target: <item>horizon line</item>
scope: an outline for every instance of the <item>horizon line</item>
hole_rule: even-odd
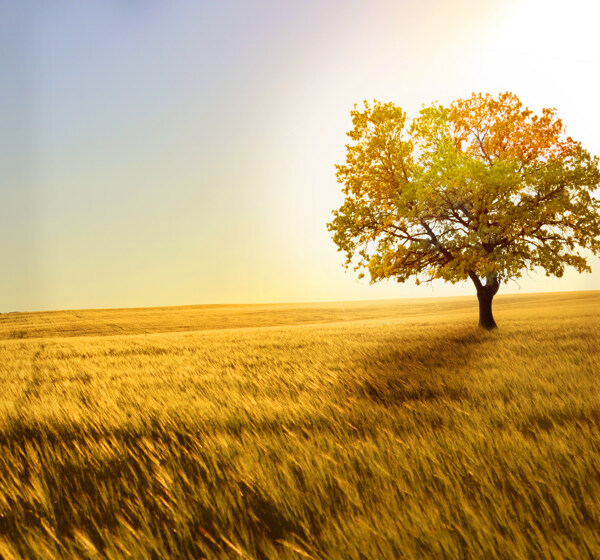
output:
[[[431,296],[417,296],[402,298],[386,298],[330,300],[292,301],[285,302],[239,303],[198,303],[171,305],[157,305],[122,307],[109,307],[67,308],[25,311],[0,311],[0,315],[58,313],[62,312],[95,311],[135,310],[152,309],[171,309],[193,307],[219,307],[286,306],[321,304],[333,304],[404,301],[430,299],[455,299],[476,298],[476,294],[471,295]],[[499,293],[494,297],[515,296],[586,293],[600,292],[600,288],[579,290],[544,291],[509,293]]]

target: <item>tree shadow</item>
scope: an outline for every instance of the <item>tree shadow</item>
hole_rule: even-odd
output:
[[[355,388],[360,396],[384,405],[395,405],[413,401],[430,401],[439,399],[464,400],[470,397],[469,380],[472,374],[469,366],[472,361],[474,351],[489,338],[489,333],[484,333],[476,329],[465,327],[423,339],[402,339],[403,347],[387,345],[379,347],[373,352],[358,359],[357,384]]]

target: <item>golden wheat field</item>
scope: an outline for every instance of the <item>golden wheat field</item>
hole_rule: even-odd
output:
[[[218,306],[0,314],[0,557],[6,560],[22,558],[247,559],[463,559],[600,558],[600,291],[496,297],[495,313],[500,329],[491,333],[478,330],[476,297],[325,304]]]

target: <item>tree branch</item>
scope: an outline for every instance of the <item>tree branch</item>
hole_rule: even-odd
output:
[[[430,238],[433,245],[437,247],[440,251],[446,258],[448,262],[452,261],[453,257],[451,253],[444,247],[440,243],[437,237],[433,231],[423,219],[419,221],[426,231]]]
[[[480,291],[483,287],[483,286],[480,280],[474,271],[470,270],[469,269],[468,274],[475,286],[477,291]]]

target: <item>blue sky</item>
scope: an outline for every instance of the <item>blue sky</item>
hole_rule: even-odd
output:
[[[590,151],[600,155],[596,101],[600,71],[600,42],[594,28],[600,13],[592,2],[513,1],[486,3],[475,1],[315,1],[203,2],[120,0],[79,2],[62,1],[1,4],[0,61],[3,87],[0,91],[0,257],[4,266],[0,279],[0,311],[239,302],[309,301],[472,294],[471,285],[419,287],[391,282],[373,286],[346,272],[324,225],[342,201],[333,166],[343,160],[351,107],[365,99],[392,100],[414,116],[422,104],[468,96],[473,91],[514,91],[530,108],[556,107],[569,133]],[[570,274],[559,280],[535,275],[503,288],[503,292],[594,289],[600,285],[600,262],[592,259],[593,275]]]

